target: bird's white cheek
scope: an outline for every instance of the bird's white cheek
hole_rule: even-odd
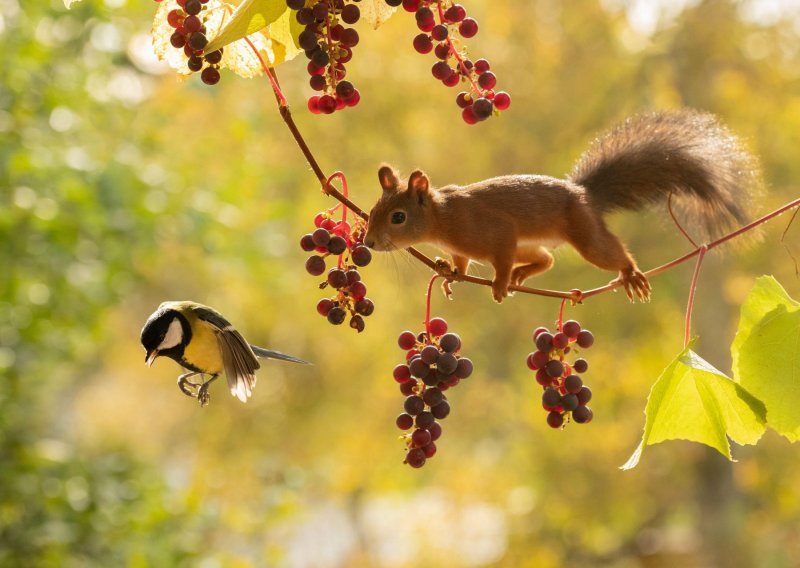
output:
[[[164,338],[157,348],[160,351],[172,348],[180,344],[183,339],[183,332],[182,327],[178,318],[174,318],[171,322],[168,328]]]

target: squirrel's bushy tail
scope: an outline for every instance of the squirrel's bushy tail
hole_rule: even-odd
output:
[[[595,207],[604,212],[619,209],[638,209],[673,195],[672,202],[681,210],[680,219],[690,230],[700,224],[710,236],[744,223],[750,216],[749,207],[760,186],[760,177],[757,161],[743,146],[740,140],[710,114],[691,110],[681,110],[640,115],[630,118],[594,142],[578,161],[569,177],[571,181],[584,187]]]

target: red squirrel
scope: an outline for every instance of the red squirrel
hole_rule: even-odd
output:
[[[364,244],[377,251],[389,251],[423,243],[436,245],[451,255],[454,274],[466,274],[470,260],[490,262],[495,271],[492,286],[493,298],[499,303],[509,294],[509,285],[521,285],[527,278],[552,268],[554,258],[548,249],[564,242],[571,244],[583,258],[601,269],[619,271],[618,279],[630,299],[649,300],[652,287],[622,242],[606,226],[603,215],[617,209],[635,210],[671,197],[690,223],[690,231],[700,227],[708,236],[745,220],[749,201],[760,183],[756,160],[746,151],[738,139],[711,114],[692,110],[682,110],[633,116],[593,142],[577,162],[566,180],[540,175],[504,175],[464,186],[432,187],[426,174],[416,169],[404,183],[390,166],[384,165],[377,172],[383,193],[371,211]]]

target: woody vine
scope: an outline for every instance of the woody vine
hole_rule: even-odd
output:
[[[162,46],[160,54],[183,73],[199,72],[208,85],[220,81],[219,68],[228,67],[244,77],[261,72],[267,77],[277,102],[278,111],[325,193],[340,204],[316,216],[314,231],[301,239],[302,249],[315,253],[305,267],[315,277],[325,273],[327,256],[337,260],[320,287],[334,289],[334,296],[320,300],[316,309],[335,325],[349,319],[349,326],[361,333],[374,307],[358,269],[367,265],[371,256],[363,241],[369,215],[349,198],[345,173],[325,174],[294,121],[274,66],[293,52],[306,51],[311,88],[321,93],[308,99],[309,112],[326,115],[358,104],[361,95],[346,77],[345,67],[359,36],[351,27],[365,11],[375,27],[398,6],[414,14],[419,32],[412,47],[421,54],[435,52],[432,75],[446,86],[465,85],[455,100],[466,123],[474,124],[510,108],[510,95],[494,90],[497,80],[485,59],[470,61],[461,42],[477,33],[478,25],[463,6],[447,0],[246,0],[235,10],[217,0],[163,0],[153,29],[156,39],[168,28],[171,54]],[[690,252],[643,273],[649,278],[696,258],[685,313],[684,348],[654,383],[647,403],[644,439],[623,468],[635,467],[645,446],[677,437],[707,444],[731,458],[729,439],[741,444],[755,444],[768,426],[793,442],[800,438],[800,419],[793,410],[800,402],[800,388],[791,382],[800,374],[800,306],[772,277],[761,277],[742,307],[742,318],[732,347],[734,378],[725,376],[692,351],[691,322],[696,289],[705,253],[794,208],[793,222],[800,204],[797,199],[711,242],[697,244],[672,214],[677,228],[694,248]],[[427,307],[422,332],[403,331],[397,341],[406,359],[395,367],[393,376],[405,398],[403,411],[396,420],[406,447],[406,463],[418,468],[435,454],[442,421],[451,411],[445,392],[473,374],[472,362],[461,354],[462,341],[441,318],[432,318],[430,309],[433,284],[438,279],[491,286],[491,280],[454,272],[447,262],[430,258],[411,246],[405,251],[434,272],[427,286]],[[581,376],[589,367],[582,351],[592,346],[595,337],[575,320],[564,320],[565,308],[623,285],[619,280],[591,290],[551,290],[511,285],[511,291],[561,299],[553,330],[541,326],[533,331],[534,350],[524,359],[543,389],[542,403],[550,426],[562,429],[568,422],[587,423],[594,417],[588,403],[593,395]],[[783,343],[793,356],[777,359],[761,348],[766,340]],[[348,224],[348,210],[358,217]]]

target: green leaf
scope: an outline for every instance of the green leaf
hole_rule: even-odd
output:
[[[800,350],[800,304],[791,298],[774,278],[766,276],[758,279],[754,288],[743,305],[737,334],[732,345],[733,366],[735,380],[765,404],[767,412],[767,425],[792,442],[800,439]]]
[[[285,0],[245,0],[233,13],[228,21],[223,23],[217,36],[212,39],[204,49],[208,52],[214,51],[230,43],[254,33],[264,28],[274,22],[289,9]]]
[[[716,449],[726,457],[732,460],[728,438],[740,444],[756,444],[765,430],[765,406],[741,386],[723,374],[691,350],[691,343],[664,371],[652,387],[645,412],[646,420],[642,441],[622,469],[627,470],[636,466],[645,447],[667,440],[682,439],[702,443]]]
[[[754,326],[758,323],[770,312],[782,305],[791,310],[800,307],[799,303],[791,298],[773,276],[762,276],[756,280],[754,287],[742,305],[739,326],[731,348],[733,360],[734,380],[740,382],[736,372],[740,350],[742,345],[750,335]]]

